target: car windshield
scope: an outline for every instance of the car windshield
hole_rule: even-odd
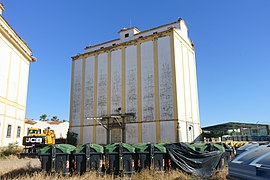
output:
[[[30,130],[29,129],[28,134],[41,134],[41,130]]]

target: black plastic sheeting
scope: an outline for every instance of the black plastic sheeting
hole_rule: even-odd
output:
[[[216,169],[223,155],[223,153],[219,151],[206,152],[202,152],[196,151],[188,147],[186,144],[182,143],[172,143],[174,144],[169,144],[165,145],[167,149],[167,152],[173,162],[172,164],[177,167],[174,168],[179,168],[184,171],[191,174],[204,178],[210,177],[212,175],[213,169]]]

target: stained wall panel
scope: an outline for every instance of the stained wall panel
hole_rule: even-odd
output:
[[[136,124],[127,124],[126,127],[126,142],[131,144],[135,144],[138,143],[138,125]]]
[[[94,116],[94,75],[95,71],[94,67],[95,63],[95,57],[93,56],[86,58],[85,67],[85,88],[84,93],[85,97],[84,102],[84,116],[85,118]],[[85,123],[87,124],[89,120],[87,120],[85,119]]]
[[[154,70],[153,49],[153,43],[152,41],[148,41],[141,44],[141,82],[142,102],[142,121],[151,121],[155,120],[155,113],[154,104],[155,106],[154,97]]]
[[[173,105],[172,84],[172,76],[171,55],[170,38],[171,37],[167,36],[158,39],[158,70],[159,90],[159,95],[160,119],[163,120],[168,120],[173,119],[173,114],[174,114],[173,109]]]
[[[137,47],[135,46],[130,46],[126,48],[125,53],[125,62],[126,68],[125,66],[126,83],[125,81],[126,89],[126,112],[129,113],[134,113],[137,115],[137,91]]]
[[[145,142],[151,142],[155,143],[156,141],[156,127],[155,129],[156,123],[154,122],[150,122],[152,123],[142,123],[142,141]]]
[[[174,121],[167,121],[169,122],[162,121],[164,122],[160,122],[160,142],[173,142],[175,141],[174,132],[173,134],[174,130]]]
[[[101,126],[97,126],[96,130],[97,134],[96,143],[99,144],[106,144],[107,143],[106,140],[106,136],[107,138],[106,133],[106,129],[105,128]]]
[[[108,55],[107,53],[103,53],[103,54],[98,55],[98,70],[97,93],[97,116],[107,115],[107,95],[108,77]]]
[[[84,136],[83,137],[83,141],[84,145],[86,143],[93,143],[93,126],[87,126],[83,127],[83,132]]]
[[[80,121],[81,105],[82,87],[82,60],[80,59],[81,60],[76,60],[74,64],[74,77],[73,94],[72,111],[72,125],[80,125]]]
[[[122,107],[122,67],[122,50],[120,49],[111,52],[111,113],[117,113],[117,111],[116,110],[121,107]]]
[[[95,120],[86,119],[90,117],[94,117],[94,78],[95,68],[94,70],[95,62],[95,57],[93,56],[91,56],[85,59],[85,84],[84,97],[85,95],[84,104],[84,125],[86,125],[83,129],[83,143],[92,143],[93,137],[93,126],[86,126],[89,125],[93,125],[93,121]]]

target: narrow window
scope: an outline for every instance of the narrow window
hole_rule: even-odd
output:
[[[128,32],[126,35],[125,33],[125,38],[129,37],[129,36]]]
[[[7,138],[10,138],[11,136],[11,130],[12,126],[10,125],[8,125],[7,130]]]
[[[21,126],[18,126],[17,129],[17,138],[20,138],[21,130]]]

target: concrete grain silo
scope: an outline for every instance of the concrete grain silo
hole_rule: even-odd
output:
[[[195,139],[200,133],[200,125],[197,84],[195,55],[193,45],[188,36],[188,29],[183,19],[179,19],[178,21],[143,31],[138,30],[136,27],[129,28],[125,28],[119,31],[119,39],[117,39],[92,46],[86,47],[84,53],[72,57],[72,74],[70,116],[70,127],[72,131],[78,134],[79,143],[94,143],[105,144],[115,142],[125,142],[129,143],[148,142],[189,142]]]

